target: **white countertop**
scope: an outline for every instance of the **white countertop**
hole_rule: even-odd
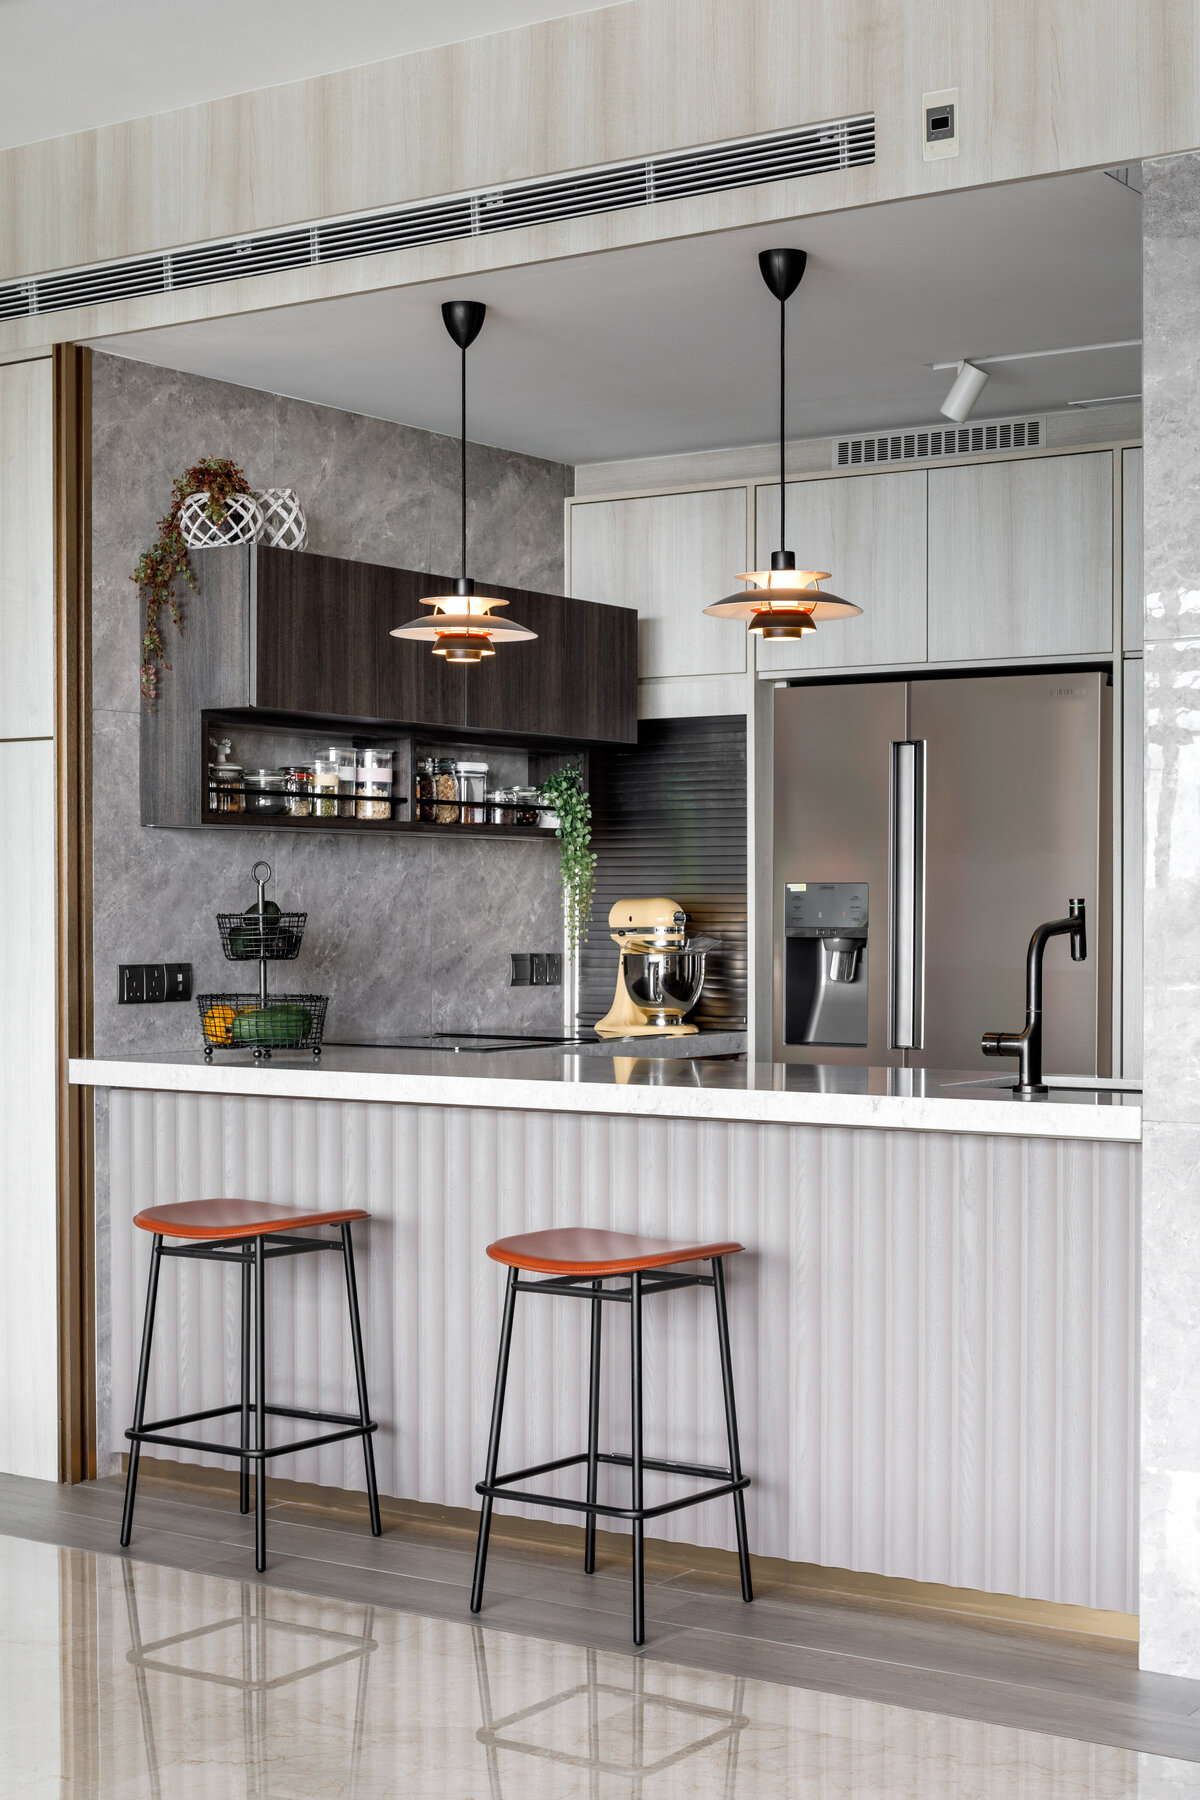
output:
[[[328,1048],[318,1062],[305,1053],[276,1051],[269,1061],[255,1062],[250,1052],[219,1053],[207,1064],[201,1051],[70,1061],[70,1081],[80,1085],[193,1093],[393,1103],[975,1133],[1042,1138],[1140,1142],[1141,1094],[1054,1087],[1049,1094],[1022,1101],[1005,1083],[1012,1075],[859,1067],[572,1055],[548,1049],[484,1054]]]

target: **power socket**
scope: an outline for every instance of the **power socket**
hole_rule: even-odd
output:
[[[510,953],[510,986],[562,985],[562,954],[557,953]]]
[[[119,980],[118,1003],[123,1004],[158,1003],[169,1001],[187,1001],[192,998],[193,965],[183,963],[173,964],[151,963],[147,964],[119,965]]]

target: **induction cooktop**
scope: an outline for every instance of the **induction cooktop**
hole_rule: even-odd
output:
[[[513,1051],[522,1049],[567,1046],[587,1041],[582,1038],[535,1034],[452,1032],[441,1032],[429,1034],[412,1034],[386,1040],[336,1040],[339,1047],[402,1049],[470,1053]],[[326,1039],[327,1044],[332,1045],[336,1041]]]

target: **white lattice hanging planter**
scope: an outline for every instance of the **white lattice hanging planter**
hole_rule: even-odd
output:
[[[274,488],[257,493],[263,516],[262,541],[269,546],[302,552],[307,546],[308,536],[306,515],[295,490]]]
[[[208,516],[209,497],[207,491],[199,490],[184,500],[179,517],[180,529],[186,544],[191,548],[216,547],[258,541],[263,531],[263,512],[259,499],[251,493],[231,494],[225,503],[225,516],[219,523]]]

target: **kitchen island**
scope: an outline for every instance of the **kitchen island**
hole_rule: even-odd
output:
[[[569,1223],[743,1242],[730,1271],[731,1316],[753,1547],[760,1555],[1123,1612],[1136,1610],[1137,1312],[1140,1104],[1137,1094],[1059,1088],[1030,1101],[973,1074],[519,1052],[481,1056],[331,1049],[322,1057],[126,1057],[72,1063],[71,1080],[97,1089],[101,1444],[115,1458],[129,1417],[149,1239],[130,1224],[141,1205],[213,1195],[368,1208],[360,1266],[381,1490],[406,1500],[473,1509],[486,1440],[503,1279],[483,1250],[498,1235]],[[586,1356],[584,1309],[547,1303],[523,1318],[513,1352],[504,1454],[514,1467],[567,1454],[583,1441]],[[647,1444],[689,1460],[718,1460],[723,1436],[713,1334],[693,1292],[659,1299],[647,1316]],[[183,1265],[162,1298],[152,1405],[162,1414],[220,1404],[232,1390],[238,1295],[212,1265]],[[270,1360],[275,1397],[298,1405],[347,1406],[351,1379],[335,1270],[300,1257],[273,1267]],[[338,1445],[275,1464],[279,1475],[341,1488],[361,1487],[360,1457]],[[606,1347],[605,1439],[624,1442],[626,1348],[613,1329]],[[661,1535],[727,1547],[731,1522],[719,1506],[658,1521]]]

